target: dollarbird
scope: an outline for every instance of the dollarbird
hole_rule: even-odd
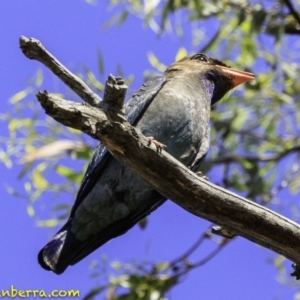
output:
[[[160,150],[166,146],[169,153],[178,160],[193,171],[197,171],[200,164],[208,152],[210,128],[209,123],[211,106],[218,101],[231,89],[242,83],[253,80],[254,74],[233,69],[227,66],[223,62],[200,53],[179,60],[170,65],[162,75],[146,81],[125,105],[125,113],[128,122],[139,130],[153,142]],[[59,274],[63,273],[68,266],[76,264],[92,252],[113,238],[123,234],[165,202],[167,199],[145,181],[120,164],[101,143],[97,147],[87,169],[68,220],[65,224],[45,247],[38,253],[38,261],[43,268]]]

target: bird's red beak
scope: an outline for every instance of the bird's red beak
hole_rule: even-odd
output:
[[[218,66],[225,74],[233,78],[233,88],[243,83],[253,80],[255,77],[255,75],[249,72],[242,71],[226,67],[222,66]]]

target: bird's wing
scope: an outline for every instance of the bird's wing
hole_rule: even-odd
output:
[[[135,126],[143,115],[147,108],[165,83],[166,83],[166,76],[160,76],[154,77],[144,83],[140,88],[128,101],[125,106],[125,112],[127,120],[131,125]],[[100,177],[102,172],[105,168],[105,164],[109,162],[112,157],[110,153],[103,144],[99,143],[95,150],[94,154],[89,164],[84,176],[73,207],[71,212],[70,219],[73,215],[82,201],[83,201],[90,192]]]
[[[207,123],[204,122],[203,126],[205,131],[201,141],[201,144],[193,161],[188,167],[194,172],[196,172],[205,158],[208,152],[210,144],[210,129],[209,120],[208,118]],[[200,82],[201,85],[205,94],[205,98],[211,100],[213,96],[214,87],[214,83],[213,82],[206,79],[207,78],[202,78]],[[211,101],[211,105],[213,104]]]
[[[194,160],[190,166],[188,167],[194,172],[196,172],[205,158],[208,152],[210,144],[210,127],[208,123],[204,135],[202,139],[201,145]]]
[[[79,242],[76,247],[76,251],[73,251],[72,254],[68,253],[68,258],[67,260],[70,265],[74,265],[80,261],[95,250],[100,247],[108,241],[121,235],[125,233],[134,226],[137,222],[146,217],[150,214],[165,202],[166,198],[160,194],[155,190],[153,190],[150,201],[145,202],[141,204],[141,206],[130,212],[130,214],[121,220],[115,221],[107,227],[100,233],[102,234],[92,235],[87,239],[83,242]]]
[[[136,126],[136,125],[152,101],[163,86],[166,82],[166,77],[162,75],[163,76],[156,76],[145,82],[126,104],[125,109],[125,113],[127,117],[127,120],[131,125]]]

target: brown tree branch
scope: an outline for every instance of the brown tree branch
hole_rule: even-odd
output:
[[[52,55],[51,55],[39,41],[33,38],[29,39],[21,35],[20,40],[20,47],[23,53],[26,57],[30,59],[34,59],[40,62],[46,66],[80,97],[87,103],[92,106],[96,106],[100,103],[101,99],[98,95],[93,92],[82,80],[73,74],[65,67]]]
[[[296,263],[300,265],[300,226],[294,222],[270,210],[200,178],[166,152],[158,154],[155,147],[149,144],[148,139],[117,114],[112,111],[105,111],[98,108],[76,103],[58,98],[46,92],[39,92],[37,97],[41,105],[49,115],[62,124],[80,130],[93,137],[100,140],[121,163],[143,178],[162,194],[193,214],[223,226],[234,233],[275,251],[283,255]],[[27,47],[25,53],[32,53],[31,48],[42,47],[38,41],[21,38],[21,48]],[[69,85],[75,91],[81,90],[80,82],[76,80]],[[108,80],[112,87],[111,94],[115,89],[118,95],[120,86],[112,81]],[[41,61],[48,60],[39,58],[40,53],[39,49],[29,56]],[[52,68],[64,69],[64,73],[70,72],[62,66],[53,65]],[[86,94],[86,89],[77,93]],[[61,72],[53,71],[60,77]],[[68,74],[70,79],[76,76]],[[83,99],[89,98],[85,94]],[[112,94],[109,99],[113,99]]]

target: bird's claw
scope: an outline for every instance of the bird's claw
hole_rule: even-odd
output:
[[[147,137],[149,141],[148,144],[149,147],[151,143],[151,142],[155,145],[157,152],[157,153],[161,153],[163,149],[164,150],[167,151],[167,146],[161,143],[160,143],[153,138],[155,137],[150,136],[152,137]]]
[[[209,177],[205,176],[201,171],[199,171],[195,173],[197,176],[205,180],[209,180]]]

